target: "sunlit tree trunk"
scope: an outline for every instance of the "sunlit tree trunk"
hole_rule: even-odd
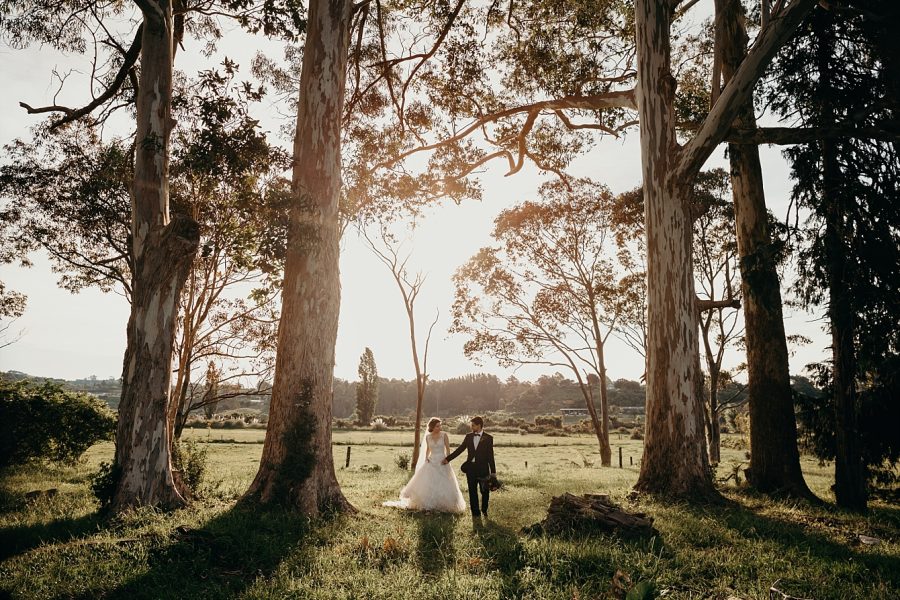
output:
[[[193,315],[196,297],[196,271],[192,270],[186,283],[187,289],[180,304],[182,313],[180,317],[181,321],[180,338],[176,357],[176,370],[177,374],[174,389],[176,400],[170,403],[168,415],[168,422],[173,441],[180,439],[186,417],[185,413],[188,403],[192,363],[192,357],[195,340],[195,335]]]
[[[284,279],[275,376],[269,422],[259,470],[246,496],[262,503],[281,503],[312,517],[331,510],[353,510],[343,495],[335,475],[331,443],[333,373],[340,298],[339,271],[339,243],[340,229],[338,207],[341,185],[341,127],[352,3],[348,0],[310,0],[300,86],[292,183],[293,201]]]
[[[780,286],[769,233],[761,166],[757,145],[732,144],[728,146],[735,213],[735,220],[744,310],[748,381],[751,452],[749,482],[760,491],[784,493],[801,497],[813,498],[804,480],[800,467],[796,423],[789,374],[789,363],[783,319]],[[743,24],[745,16],[739,0],[716,0],[717,24],[716,43],[721,50],[724,81],[728,82],[737,70],[747,53],[747,35]],[[752,98],[742,108],[734,125],[743,129],[756,129]]]
[[[117,428],[115,462],[120,473],[111,508],[116,512],[139,504],[170,508],[181,506],[185,501],[176,484],[171,466],[170,435],[167,416],[170,399],[171,367],[179,297],[199,242],[198,224],[188,217],[176,216],[169,221],[168,168],[168,148],[171,125],[170,111],[173,62],[173,17],[171,4],[166,0],[153,1],[138,1],[144,17],[140,80],[137,101],[137,125],[132,210],[132,228],[134,259],[133,290],[123,370],[123,387]]]
[[[416,375],[416,405],[414,429],[414,443],[411,467],[414,469],[419,457],[421,438],[422,432],[423,406],[426,381],[420,363],[418,354],[416,341],[414,316],[412,303],[407,301],[407,310],[410,332],[411,344],[414,367]],[[404,297],[406,300],[406,293]]]
[[[718,385],[721,367],[716,355],[713,350],[709,338],[709,330],[713,317],[711,313],[701,319],[701,326],[705,358],[709,380],[704,401],[706,408],[705,416],[708,454],[710,463],[714,465],[720,463],[720,428],[718,416]]]
[[[612,466],[612,452],[609,437],[609,408],[605,361],[604,345],[595,316],[595,334],[599,380],[600,402],[600,409],[599,422],[597,424],[598,417],[592,400],[589,400],[589,409],[593,419],[595,428],[599,425],[598,434],[602,466]]]
[[[675,80],[670,71],[670,24],[674,3],[657,0],[639,0],[634,7],[638,62],[637,102],[639,111],[648,267],[647,277],[648,323],[646,378],[647,386],[645,448],[636,490],[680,496],[707,496],[715,493],[711,482],[704,436],[703,409],[696,388],[699,362],[698,317],[693,276],[690,201],[692,182],[674,177],[677,158],[674,110]]]

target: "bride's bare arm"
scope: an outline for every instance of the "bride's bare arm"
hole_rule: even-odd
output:
[[[443,435],[445,446],[445,456],[449,455],[450,453],[449,437],[447,433],[445,432],[444,431]]]

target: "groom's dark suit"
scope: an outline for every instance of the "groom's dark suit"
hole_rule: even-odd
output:
[[[487,515],[490,492],[487,486],[478,486],[478,478],[484,478],[496,473],[496,469],[493,448],[493,437],[483,431],[479,434],[471,433],[467,434],[459,447],[445,458],[450,461],[458,456],[463,450],[467,450],[467,459],[461,467],[467,478],[470,506],[473,516]],[[476,436],[480,436],[477,449],[475,443]],[[478,495],[479,487],[481,492],[481,500],[480,505]]]

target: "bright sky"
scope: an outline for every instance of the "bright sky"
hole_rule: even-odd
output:
[[[102,378],[120,376],[129,304],[120,296],[87,289],[76,296],[58,288],[46,257],[37,256],[31,270],[9,265],[0,266],[0,278],[9,288],[28,295],[27,313],[13,325],[25,334],[19,342],[0,350],[0,370],[17,370],[36,375],[73,379],[95,375]],[[414,250],[409,269],[427,272],[427,280],[416,305],[422,340],[436,310],[441,311],[429,352],[429,376],[438,380],[480,371],[494,373],[503,378],[512,373],[487,359],[481,368],[462,355],[463,337],[448,334],[453,272],[482,246],[488,245],[494,217],[506,206],[537,197],[536,190],[545,177],[532,168],[505,179],[503,165],[497,162],[482,177],[485,201],[456,206],[451,203],[433,207],[417,225],[407,246]],[[341,259],[342,303],[336,355],[336,375],[354,381],[360,356],[367,345],[372,348],[381,377],[414,378],[406,317],[398,289],[389,273],[350,229],[343,243]],[[29,135],[29,127],[40,120],[17,106],[21,100],[35,106],[50,104],[58,86],[50,76],[55,66],[61,72],[76,69],[59,98],[61,104],[82,105],[87,95],[83,74],[90,67],[84,57],[63,55],[45,47],[17,51],[0,44],[0,146]],[[607,185],[614,192],[626,191],[641,183],[637,132],[622,140],[606,140],[574,165],[573,175],[590,177]],[[239,63],[243,77],[249,77],[250,58],[260,49],[272,56],[282,56],[279,44],[233,31],[221,42],[216,62],[203,59],[198,42],[188,40],[177,58],[177,68],[189,73],[215,65],[225,54]],[[807,363],[823,359],[829,343],[814,315],[785,309],[787,333],[809,336],[814,343],[798,350],[791,360],[791,371],[798,374]],[[787,166],[778,148],[761,148],[768,206],[779,216],[785,215],[790,187]],[[611,340],[607,353],[610,378],[638,379],[643,371],[643,358],[617,340]],[[281,124],[272,106],[268,114],[255,114],[275,139]],[[554,369],[528,366],[514,373],[520,379],[533,379]],[[706,168],[727,165],[722,148],[707,163]],[[726,358],[726,368],[744,360],[735,352]]]

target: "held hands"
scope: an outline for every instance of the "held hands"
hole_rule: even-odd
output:
[[[449,462],[445,457],[441,462],[442,465],[446,465],[450,463]]]

